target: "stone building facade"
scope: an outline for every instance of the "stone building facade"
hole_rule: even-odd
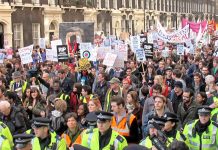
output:
[[[105,34],[119,35],[123,31],[133,34],[139,33],[155,26],[158,19],[163,26],[170,28],[178,28],[182,18],[187,18],[190,20],[194,21],[206,19],[208,20],[216,18],[216,0],[0,0],[0,48],[3,48],[4,45],[16,48],[19,47],[27,46],[33,43],[37,45],[40,37],[46,38],[47,43],[51,40],[53,35],[58,37],[59,31],[59,23],[65,22],[91,21],[95,22],[95,31],[104,31]]]

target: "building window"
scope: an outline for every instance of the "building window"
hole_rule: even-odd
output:
[[[122,0],[122,7],[125,8],[126,6],[126,0]]]
[[[14,24],[13,23],[14,37],[14,46],[15,48],[19,47],[23,47],[23,29],[22,24],[18,23]]]
[[[40,37],[40,24],[36,23],[33,23],[32,26],[32,31],[33,43],[34,45],[38,45],[38,41]]]

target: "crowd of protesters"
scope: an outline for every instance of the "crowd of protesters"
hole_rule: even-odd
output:
[[[216,51],[213,44],[209,44],[200,49],[196,49],[196,53],[193,55],[187,53],[183,56],[177,56],[172,48],[168,58],[163,58],[160,51],[155,51],[153,58],[147,60],[142,63],[137,62],[134,54],[129,47],[128,54],[128,61],[125,61],[124,68],[110,68],[103,65],[101,59],[96,63],[91,62],[92,66],[87,70],[79,70],[77,62],[78,58],[71,57],[68,62],[62,63],[46,61],[45,55],[46,51],[37,49],[33,50],[33,63],[22,65],[19,56],[16,52],[12,59],[5,59],[0,68],[0,122],[9,129],[12,135],[20,134],[28,131],[34,133],[31,129],[35,118],[46,118],[50,119],[49,130],[51,130],[65,140],[68,148],[72,147],[75,143],[82,144],[82,133],[89,128],[90,124],[87,114],[100,111],[113,113],[111,120],[111,128],[125,138],[128,144],[139,144],[152,149],[154,145],[150,147],[146,140],[154,127],[152,121],[156,123],[161,127],[160,131],[167,137],[173,137],[173,140],[184,141],[190,149],[194,149],[186,140],[193,137],[185,133],[190,124],[198,119],[201,113],[206,113],[209,109],[211,113],[208,124],[198,124],[201,132],[212,123],[218,128],[218,57],[213,55]],[[214,143],[207,143],[216,145],[215,150],[218,146],[218,129],[214,134]],[[12,149],[14,141],[12,137],[7,137]],[[170,132],[169,128],[172,128],[174,132]]]

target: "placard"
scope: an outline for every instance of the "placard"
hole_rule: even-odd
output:
[[[144,49],[142,48],[138,49],[136,51],[136,57],[137,61],[142,62],[146,60],[145,55]]]
[[[107,53],[104,59],[103,64],[104,65],[111,67],[113,66],[117,57],[117,55],[116,54],[108,53]]]
[[[177,55],[184,55],[184,45],[178,44],[177,47]]]
[[[127,61],[128,57],[128,48],[127,44],[118,43],[120,44],[116,45],[116,47],[114,51],[113,49],[113,53],[117,55],[119,58],[120,59],[125,60],[123,61]]]
[[[153,44],[144,43],[143,47],[144,49],[146,59],[150,58],[153,59]]]
[[[57,54],[58,62],[64,62],[68,61],[68,52],[67,45],[57,45]]]
[[[97,50],[98,48],[97,53],[97,59],[99,60],[100,59],[104,59],[106,55],[106,54],[111,52],[111,47],[98,47]]]
[[[4,62],[5,54],[4,53],[0,53],[0,63],[3,63]]]
[[[53,50],[51,49],[46,49],[46,60],[51,61],[53,61],[54,56],[53,55]]]
[[[24,64],[32,63],[33,61],[32,55],[33,45],[32,45],[18,49],[19,54],[21,59],[21,63]]]
[[[53,61],[58,61],[57,54],[57,45],[62,45],[62,41],[60,40],[53,40],[55,41],[51,41],[51,47],[53,51]]]
[[[47,48],[46,47],[45,38],[39,38],[39,47],[43,49]]]
[[[131,48],[134,53],[137,49],[141,48],[140,47],[140,37],[138,36],[132,36],[130,37],[131,43]]]

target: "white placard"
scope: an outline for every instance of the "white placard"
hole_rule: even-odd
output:
[[[184,55],[184,45],[179,44],[178,46],[177,44],[177,55]]]
[[[140,48],[140,36],[131,36],[130,38],[132,51],[134,52],[138,49]]]
[[[51,49],[46,49],[46,60],[51,61],[53,61],[54,56],[53,55],[53,50]]]
[[[33,62],[32,53],[33,49],[33,45],[32,45],[18,49],[19,54],[21,59],[21,63],[24,64],[32,63]]]
[[[148,43],[153,44],[153,33],[147,33],[147,39]]]
[[[115,50],[113,52],[115,55],[116,53],[120,60],[121,59],[125,61],[129,60],[128,59],[128,48],[127,44],[123,44],[121,43],[115,46]]]
[[[165,50],[167,49],[163,50],[162,50],[161,54],[162,52],[162,57],[165,57],[163,58],[169,57],[169,50]]]
[[[54,61],[58,62],[57,53],[57,45],[62,45],[62,41],[60,40],[53,40],[55,41],[51,41],[51,46],[53,53],[53,61]]]
[[[46,45],[45,38],[39,38],[39,46],[40,48],[45,49],[46,47]]]
[[[136,57],[137,61],[142,62],[146,60],[145,55],[144,49],[142,48],[138,49],[136,51]]]
[[[0,63],[3,63],[4,62],[5,54],[4,53],[0,53]]]
[[[106,53],[110,53],[111,51],[111,47],[98,47],[97,50],[98,48],[97,53],[97,59],[99,60],[100,59],[104,59],[106,55]]]
[[[117,55],[116,54],[108,53],[107,53],[104,59],[103,64],[107,66],[112,67],[114,64],[117,57]]]

